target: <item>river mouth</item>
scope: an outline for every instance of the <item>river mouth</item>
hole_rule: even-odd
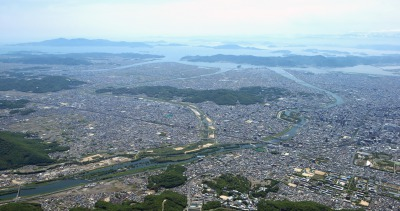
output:
[[[332,98],[334,100],[329,104],[324,107],[325,108],[331,108],[337,106],[338,106],[344,103],[344,100],[338,95],[328,90],[323,89],[308,83],[304,81],[297,78],[288,72],[283,68],[276,68],[266,67],[269,69],[279,74],[284,77],[289,79],[299,84],[309,88],[324,92],[326,94]]]

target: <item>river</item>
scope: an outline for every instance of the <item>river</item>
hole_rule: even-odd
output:
[[[274,68],[268,67],[268,69],[272,70],[281,75],[301,85],[323,92],[335,100],[330,104],[326,105],[325,108],[330,108],[335,106],[340,105],[344,103],[343,99],[338,95],[332,92],[315,86],[297,78],[290,73],[286,71],[282,68],[272,67]]]

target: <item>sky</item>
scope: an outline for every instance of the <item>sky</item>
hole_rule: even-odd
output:
[[[273,34],[291,35],[302,34],[340,34],[354,32],[400,31],[400,0],[395,0],[0,0],[0,43],[37,41],[61,37],[70,38],[84,37],[93,39],[98,38],[132,41],[139,39],[147,39],[167,37],[192,37],[225,36],[229,37],[254,36]]]

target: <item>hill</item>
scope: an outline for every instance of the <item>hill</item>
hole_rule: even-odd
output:
[[[71,89],[86,83],[81,81],[71,79],[64,76],[43,76],[45,77],[32,79],[26,78],[14,78],[0,77],[0,91],[5,91],[14,90],[24,92],[42,93],[51,92],[55,92],[68,89]]]
[[[158,175],[153,175],[148,178],[149,182],[148,183],[148,188],[153,189],[166,188],[171,188],[176,187],[182,185],[186,182],[187,178],[184,175],[186,168],[182,166],[176,165],[171,165],[167,167],[166,171]]]
[[[80,38],[72,39],[60,38],[56,38],[58,39],[54,39],[37,42],[14,44],[17,46],[55,46],[60,47],[93,46],[102,46],[129,47],[151,47],[151,46],[145,43],[141,42],[133,42],[117,41],[113,41],[102,39],[90,39]]]
[[[101,201],[96,202],[94,209],[83,208],[79,207],[70,209],[70,211],[88,211],[92,210],[97,211],[105,211],[103,210],[114,211],[130,210],[133,211],[159,211],[163,210],[170,211],[180,211],[184,210],[187,204],[187,200],[186,196],[172,191],[167,190],[158,195],[149,195],[144,198],[144,202],[138,203],[127,201],[120,204],[115,204],[107,202]]]
[[[115,95],[129,94],[130,95],[137,95],[144,94],[149,97],[157,98],[166,100],[170,100],[176,97],[182,98],[183,102],[199,103],[207,101],[211,101],[219,105],[235,105],[238,103],[245,105],[255,104],[264,102],[264,100],[271,101],[276,100],[281,97],[289,95],[289,91],[283,88],[275,87],[243,87],[238,90],[223,89],[207,90],[181,89],[168,86],[140,86],[142,87],[126,88],[107,88],[96,90],[96,93],[111,93]]]
[[[63,151],[68,150],[68,147],[61,147],[56,143],[52,143],[48,144],[39,139],[29,139],[25,137],[25,134],[8,132],[4,131],[0,131],[0,170],[21,167],[25,165],[42,165],[49,164],[55,162],[48,155],[48,153],[59,151]]]
[[[314,202],[308,201],[304,201],[294,202],[285,200],[281,201],[280,201],[261,200],[257,205],[257,209],[260,210],[266,210],[275,211],[286,210],[307,211],[333,211],[336,209],[333,209],[327,206]],[[343,211],[361,211],[364,209],[340,209]]]
[[[19,100],[0,100],[0,109],[9,109],[24,108],[30,101],[25,99],[21,99]]]

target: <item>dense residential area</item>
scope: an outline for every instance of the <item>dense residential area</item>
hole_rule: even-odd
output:
[[[27,206],[35,206],[45,210],[92,209],[145,209],[151,199],[154,206],[166,206],[172,209],[203,210],[259,210],[263,207],[318,207],[322,210],[331,209],[395,210],[400,205],[399,160],[399,85],[397,76],[390,76],[331,72],[321,73],[293,68],[260,67],[214,64],[207,68],[197,67],[195,63],[189,64],[144,58],[134,60],[133,65],[129,64],[130,58],[116,54],[108,54],[100,59],[82,56],[90,62],[86,64],[21,64],[7,60],[0,74],[3,79],[17,86],[24,83],[8,78],[18,78],[34,84],[55,82],[54,89],[42,89],[38,91],[22,88],[3,89],[0,101],[0,137],[3,150],[0,177],[0,202],[28,202]],[[24,76],[12,74],[13,69]],[[66,84],[62,85],[56,80],[63,80]]]

